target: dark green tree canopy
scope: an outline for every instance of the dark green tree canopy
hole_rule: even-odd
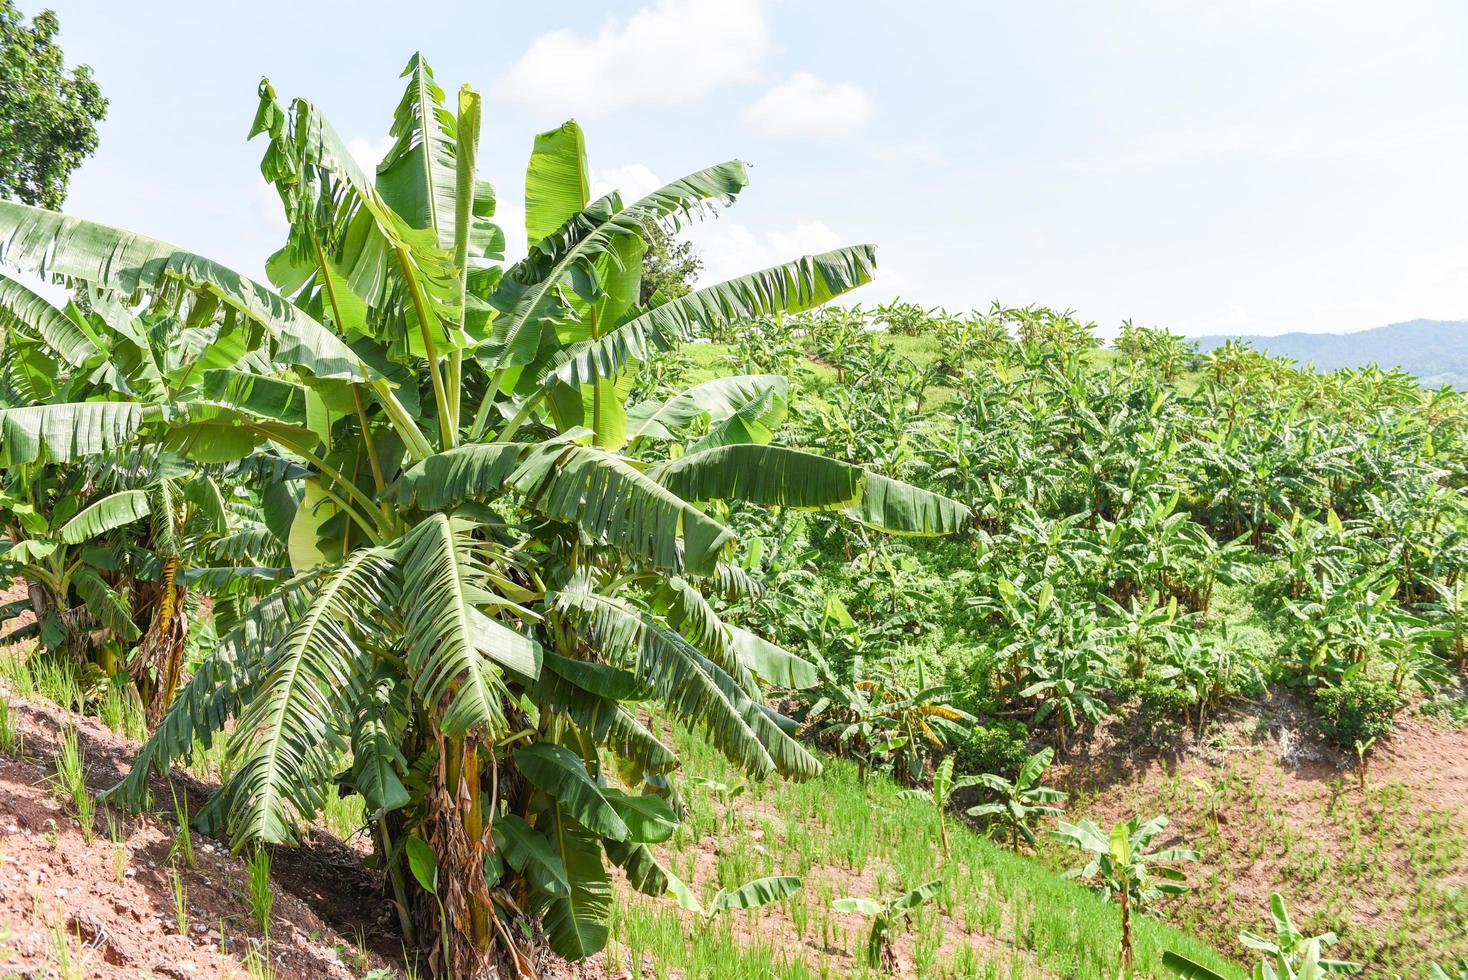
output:
[[[704,264],[696,253],[691,242],[671,236],[660,224],[649,225],[647,249],[643,255],[639,302],[647,306],[659,291],[668,299],[675,299],[689,293]]]
[[[104,118],[108,104],[87,65],[66,71],[61,48],[54,41],[60,25],[54,11],[42,11],[27,25],[12,0],[0,0],[0,196],[50,208],[59,207],[64,200],[71,172],[98,147],[96,124]]]

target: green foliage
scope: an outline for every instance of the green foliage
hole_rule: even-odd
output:
[[[1176,730],[1176,722],[1183,718],[1196,701],[1194,694],[1183,686],[1173,681],[1154,679],[1149,679],[1138,685],[1137,694],[1136,718],[1146,739]]]
[[[1028,731],[1022,721],[999,719],[986,724],[971,726],[955,736],[951,744],[958,773],[992,773],[1008,779],[1015,779],[1030,754],[1026,749]]]
[[[932,880],[898,896],[883,901],[866,898],[844,898],[831,903],[836,911],[858,913],[873,920],[866,946],[868,966],[890,970],[895,967],[895,956],[892,946],[893,932],[904,925],[913,911],[941,894],[943,884],[942,880]]]
[[[1358,742],[1385,738],[1392,730],[1394,715],[1400,705],[1399,697],[1389,684],[1358,675],[1335,686],[1322,688],[1316,694],[1315,707],[1321,732],[1335,744],[1348,749]]]
[[[1134,957],[1131,920],[1132,909],[1145,910],[1164,897],[1187,891],[1184,874],[1171,864],[1199,860],[1199,853],[1181,846],[1148,852],[1147,845],[1168,827],[1167,817],[1159,816],[1145,822],[1139,817],[1117,822],[1107,834],[1086,818],[1074,824],[1058,820],[1058,829],[1051,836],[1062,843],[1092,853],[1092,858],[1086,865],[1068,872],[1065,876],[1091,880],[1106,900],[1115,897],[1121,907],[1120,959],[1123,970],[1131,970]]]
[[[1038,843],[1029,825],[1037,816],[1058,817],[1064,812],[1056,805],[1067,800],[1067,794],[1039,784],[1039,779],[1054,757],[1054,750],[1048,747],[1026,759],[1012,780],[991,772],[960,779],[960,785],[980,786],[997,797],[997,801],[969,808],[966,812],[971,816],[989,821],[991,828],[1000,836],[1008,836],[1011,848],[1017,848],[1019,839],[1023,838],[1032,848]]]
[[[87,65],[66,71],[61,50],[55,40],[60,24],[54,12],[47,10],[36,15],[28,25],[12,0],[0,0],[0,196],[52,208],[62,205],[72,171],[97,148],[96,124],[103,120],[108,104]]]
[[[414,54],[389,128],[393,146],[371,176],[359,167],[318,108],[302,99],[285,106],[265,81],[251,134],[263,143],[262,173],[279,193],[289,225],[284,246],[265,264],[272,288],[153,238],[23,204],[0,203],[0,261],[24,273],[68,277],[87,290],[89,309],[57,309],[0,276],[10,340],[0,361],[0,510],[8,529],[3,571],[43,584],[49,601],[39,633],[70,662],[112,674],[122,647],[155,729],[111,799],[135,808],[147,805],[149,775],[223,742],[223,784],[196,820],[240,849],[298,841],[302,827],[348,793],[360,799],[407,931],[439,946],[444,973],[526,972],[520,937],[542,933],[561,956],[585,959],[605,944],[611,907],[608,860],[648,895],[674,895],[680,886],[652,851],[677,825],[666,777],[678,760],[643,720],[668,716],[700,724],[712,744],[751,775],[815,776],[821,763],[792,737],[794,725],[765,706],[766,687],[814,684],[816,667],[765,636],[738,626],[730,597],[754,592],[731,512],[750,506],[817,509],[870,531],[922,536],[962,532],[969,508],[879,470],[775,441],[790,412],[788,382],[766,376],[629,398],[647,360],[741,318],[809,311],[873,278],[872,246],[835,249],[674,296],[641,294],[642,256],[697,213],[733,203],[749,176],[737,159],[696,171],[635,201],[592,199],[584,135],[574,121],[537,137],[525,177],[529,257],[504,266],[493,189],[476,175],[481,99],[467,86],[451,104],[424,58]],[[928,685],[878,696],[917,775],[943,726],[965,718]],[[187,586],[212,594],[217,642],[185,672]],[[521,914],[495,907],[480,879],[487,871],[518,899]],[[724,900],[749,906],[787,886],[768,881]],[[488,846],[501,824],[507,865]],[[99,624],[107,629],[107,650],[88,649]]]
[[[272,913],[275,899],[274,890],[270,877],[271,858],[268,849],[258,846],[252,853],[246,863],[247,873],[247,888],[246,895],[250,913],[260,931],[268,940],[271,934]]]
[[[703,265],[702,260],[693,249],[691,241],[674,239],[659,225],[654,225],[648,238],[647,249],[642,258],[642,273],[639,297],[640,304],[647,306],[660,292],[666,299],[674,299],[687,294],[691,289]]]
[[[54,762],[54,774],[51,778],[53,792],[71,812],[78,822],[83,842],[88,845],[92,842],[95,831],[96,803],[86,784],[86,763],[80,744],[77,730],[72,726],[62,730],[57,744]]]

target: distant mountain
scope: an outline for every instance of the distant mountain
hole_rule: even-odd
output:
[[[1459,388],[1468,388],[1468,321],[1444,321],[1419,319],[1352,333],[1288,333],[1276,336],[1208,336],[1192,338],[1205,353],[1231,339],[1245,340],[1257,349],[1296,360],[1302,364],[1313,363],[1318,370],[1365,366],[1374,362],[1383,368],[1399,368],[1414,375],[1429,386],[1453,385]]]

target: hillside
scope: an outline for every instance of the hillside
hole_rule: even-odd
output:
[[[1009,853],[950,818],[951,859],[943,859],[935,814],[879,773],[862,785],[852,764],[838,759],[816,781],[750,783],[688,732],[673,736],[689,767],[711,782],[684,784],[689,814],[661,855],[707,902],[716,890],[766,875],[801,875],[804,887],[778,907],[729,913],[710,923],[669,901],[641,897],[619,877],[610,946],[580,968],[550,960],[539,968],[541,978],[666,976],[738,978],[806,978],[866,975],[859,955],[867,923],[861,916],[828,909],[835,897],[886,897],[936,877],[944,886],[936,902],[918,909],[896,944],[900,976],[1067,978],[1100,976],[1114,959],[1118,914],[1092,892],[1055,876],[1039,861]],[[132,816],[102,804],[87,837],[55,784],[56,746],[64,732],[77,732],[90,793],[101,792],[126,773],[139,746],[97,719],[68,711],[47,698],[22,660],[5,654],[0,657],[0,704],[9,705],[4,729],[20,741],[0,754],[0,976],[135,978],[389,978],[416,975],[376,873],[363,866],[361,852],[318,824],[301,849],[273,849],[268,939],[251,910],[247,862],[230,855],[228,844],[200,833],[180,834],[174,798],[196,813],[219,783],[207,759],[191,773],[153,781],[157,810]],[[1182,951],[1235,978],[1244,974],[1185,933],[1150,919],[1137,924],[1138,976],[1162,978],[1161,951]]]
[[[1351,333],[1316,333],[1294,332],[1273,336],[1229,335],[1210,335],[1187,339],[1197,342],[1200,351],[1207,352],[1230,340],[1246,341],[1257,349],[1326,371],[1342,368],[1357,368],[1375,364],[1385,369],[1398,368],[1420,379],[1423,384],[1432,387],[1468,385],[1468,320],[1452,321],[1418,319]]]

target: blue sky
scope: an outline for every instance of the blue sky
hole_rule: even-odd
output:
[[[256,1],[244,6],[169,0],[47,0],[60,16],[68,59],[91,64],[112,104],[97,154],[75,175],[67,210],[164,238],[256,275],[281,234],[278,203],[257,175],[260,146],[245,143],[262,73],[283,95],[313,99],[366,159],[381,151],[407,57],[422,48],[446,91],[468,80],[487,94],[482,167],[497,186],[512,243],[532,135],[574,115],[586,128],[597,183],[633,192],[736,155],[752,164],[753,182],[733,210],[691,231],[713,275],[731,275],[840,243],[877,242],[882,275],[857,297],[871,303],[894,295],[952,309],[1033,302],[1072,308],[1110,334],[1123,317],[1188,333],[1359,329],[1415,317],[1468,318],[1468,3],[1409,0],[1394,3],[1141,0],[1100,3],[703,0],[538,4]]]

